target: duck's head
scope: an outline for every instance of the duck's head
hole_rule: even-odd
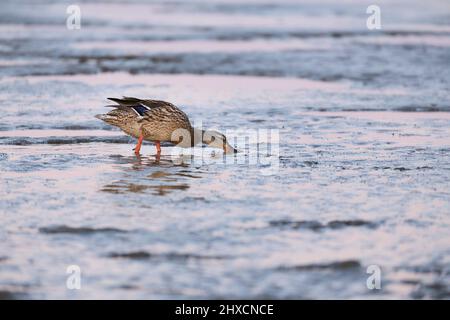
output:
[[[225,135],[217,131],[211,130],[205,130],[207,131],[203,131],[203,134],[202,141],[209,146],[215,148],[219,148],[224,150],[224,153],[236,153],[239,151],[238,150],[231,146],[228,142]]]

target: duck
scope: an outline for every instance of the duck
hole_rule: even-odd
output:
[[[124,133],[137,139],[136,147],[133,149],[136,156],[139,156],[143,141],[150,141],[155,143],[157,155],[161,155],[161,142],[166,142],[184,148],[189,148],[201,143],[213,148],[222,148],[225,154],[236,153],[239,151],[229,144],[224,134],[214,130],[207,131],[199,129],[193,127],[187,115],[179,108],[172,103],[160,100],[146,99],[142,99],[124,96],[123,98],[106,98],[116,103],[105,106],[114,108],[105,114],[99,114],[95,115],[96,118],[121,129]]]

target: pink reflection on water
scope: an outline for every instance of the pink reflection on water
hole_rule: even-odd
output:
[[[210,95],[208,89],[215,88],[222,88],[222,90],[237,89],[254,89],[260,91],[284,89],[285,91],[290,90],[308,90],[319,89],[328,92],[339,92],[350,88],[350,84],[342,83],[320,81],[298,78],[283,78],[256,76],[209,75],[173,74],[142,74],[132,75],[128,73],[120,72],[113,73],[106,73],[86,75],[78,75],[74,76],[66,75],[31,76],[27,77],[28,81],[35,83],[43,81],[80,81],[92,85],[107,84],[111,84],[111,76],[114,76],[114,83],[128,85],[131,83],[144,83],[148,86],[160,86],[166,84],[173,86],[186,86],[192,88],[202,88],[202,91],[195,91],[195,94],[199,94]],[[24,78],[9,78],[13,80]]]
[[[54,129],[50,130],[24,130],[4,131],[0,131],[0,137],[28,137],[32,138],[55,137],[72,137],[95,136],[97,137],[102,136],[110,137],[119,135],[120,133],[116,131],[98,130],[63,130]]]
[[[389,36],[367,37],[363,37],[357,38],[358,42],[370,43],[382,45],[414,45],[427,46],[450,47],[450,37],[447,35],[438,36],[434,35],[409,35],[407,36]]]
[[[423,125],[424,121],[450,121],[450,113],[444,112],[339,112],[299,112],[298,117],[340,117],[349,121],[366,121],[377,124],[370,129],[362,131],[360,127],[342,129],[338,132],[334,129],[322,129],[319,134],[308,135],[304,134],[297,137],[297,143],[306,144],[328,143],[333,144],[340,144],[349,142],[356,143],[361,143],[367,146],[383,143],[397,147],[416,146],[428,146],[443,147],[450,146],[450,127],[444,126],[440,126],[435,128],[433,133],[430,132],[429,125]]]

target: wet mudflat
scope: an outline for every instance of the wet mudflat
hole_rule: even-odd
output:
[[[365,9],[352,3],[323,6],[310,2],[285,1],[270,5],[262,1],[243,3],[203,2],[107,4],[90,1],[81,4],[84,25],[77,32],[65,29],[65,3],[44,1],[35,3],[6,2],[0,15],[0,298],[187,298],[449,298],[450,227],[450,140],[449,13],[444,1],[432,1],[424,11],[420,2],[407,2],[420,16],[408,15],[397,1],[383,3],[390,10],[383,30],[373,33],[365,28]],[[227,132],[277,129],[279,139],[278,154],[268,156],[260,145],[268,141],[250,142],[245,152],[226,157],[205,147],[176,155],[177,149],[166,145],[158,158],[150,142],[143,145],[141,158],[133,155],[134,140],[93,117],[105,111],[106,97],[125,95],[169,100],[182,108],[196,125]],[[82,271],[82,290],[67,290],[67,266],[78,265]],[[382,271],[382,290],[367,290],[367,266],[378,265]],[[112,19],[120,12],[123,19]]]

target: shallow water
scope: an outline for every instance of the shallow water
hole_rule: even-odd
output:
[[[450,298],[450,221],[450,75],[450,9],[445,1],[381,1],[384,29],[372,32],[365,28],[365,7],[353,1],[317,5],[314,1],[244,2],[228,1],[100,3],[82,1],[82,29],[72,31],[65,29],[66,2],[3,2],[0,14],[0,279],[0,298],[136,298],[140,299],[181,298]],[[205,147],[174,156],[179,149],[164,145],[162,157],[156,157],[153,144],[145,143],[140,157],[133,156],[134,139],[92,117],[105,111],[106,97],[125,95],[169,100],[182,108],[196,125],[221,130],[231,136],[238,130],[279,130],[278,154],[267,156],[264,146],[271,138],[261,135],[259,150],[254,140],[239,154],[226,157]],[[67,266],[79,265],[82,272],[82,290],[67,290]],[[382,290],[369,290],[366,285],[369,265],[378,265],[382,271]]]

